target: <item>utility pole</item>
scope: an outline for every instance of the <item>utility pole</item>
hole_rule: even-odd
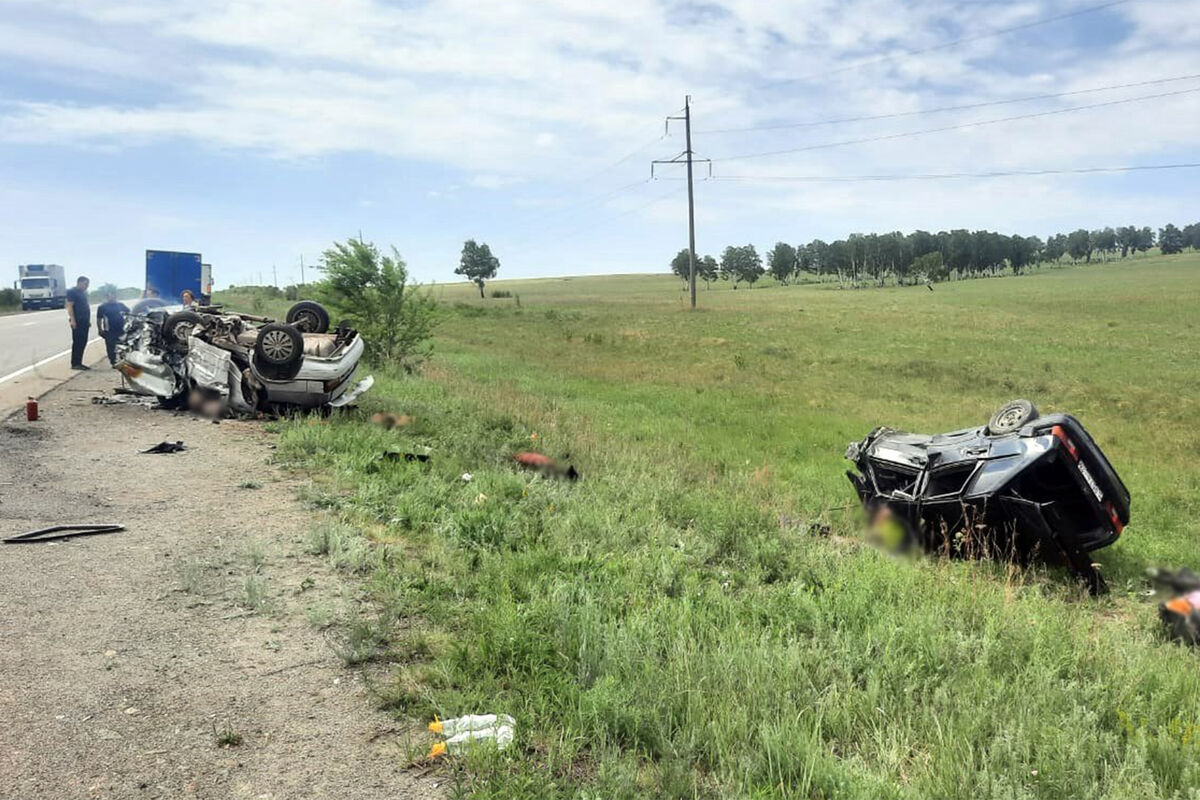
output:
[[[301,288],[302,290],[306,282],[305,279],[305,271],[303,255],[301,255],[300,258],[301,280]]]
[[[278,282],[276,265],[273,263],[272,267],[273,277],[273,285],[278,289]]]
[[[669,123],[673,120],[682,120],[685,124],[686,150],[674,159],[651,161],[651,179],[655,177],[654,164],[667,164],[686,163],[687,179],[689,242],[689,284],[690,306],[693,311],[696,307],[696,263],[693,165],[696,160],[708,162],[710,176],[712,175],[711,159],[695,159],[691,138],[690,94],[685,99],[685,104],[682,116],[674,115],[666,117],[666,129],[669,133]]]

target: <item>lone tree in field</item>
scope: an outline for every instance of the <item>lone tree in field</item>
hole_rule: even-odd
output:
[[[499,260],[492,254],[487,244],[478,244],[473,240],[467,240],[463,247],[459,266],[454,272],[465,277],[476,284],[479,290],[481,298],[485,297],[484,292],[485,282],[494,278],[500,266]]]
[[[720,269],[717,261],[712,255],[705,255],[702,259],[698,259],[697,264],[697,277],[704,281],[706,288],[710,288],[710,284],[718,279]]]
[[[781,284],[786,285],[797,270],[798,262],[798,255],[796,249],[791,245],[784,242],[777,242],[768,254],[768,272]]]
[[[680,250],[671,262],[671,272],[687,283],[690,278],[690,251],[686,248]],[[697,277],[700,278],[700,260],[697,259],[696,267],[697,271]]]
[[[375,245],[359,238],[335,243],[323,253],[321,267],[326,279],[314,287],[320,299],[338,310],[362,335],[368,354],[376,363],[389,362],[411,369],[428,354],[428,342],[434,326],[436,305],[432,298],[409,280],[405,264],[393,246],[391,256],[381,255]]]
[[[1158,237],[1159,246],[1162,254],[1167,255],[1180,253],[1186,245],[1186,240],[1183,233],[1173,224],[1167,224],[1164,228],[1160,230]]]
[[[1069,234],[1067,240],[1067,253],[1075,263],[1084,258],[1090,263],[1093,250],[1093,245],[1091,239],[1091,234],[1085,229],[1079,229]]]
[[[745,281],[751,285],[759,279],[764,273],[761,259],[752,243],[741,247],[733,246],[727,247],[723,253],[720,265],[720,274],[723,279],[732,280],[735,291],[740,281]]]

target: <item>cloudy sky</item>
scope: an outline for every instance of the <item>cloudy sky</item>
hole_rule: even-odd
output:
[[[1073,227],[1197,221],[1200,170],[942,180],[795,182],[760,178],[974,173],[1200,162],[1200,76],[1200,58],[1200,0],[1128,0],[1080,14],[1103,0],[726,0],[722,2],[534,0],[0,0],[0,262],[14,279],[18,263],[56,262],[101,281],[140,285],[145,248],[201,251],[219,284],[270,281],[274,264],[280,284],[298,281],[301,256],[311,266],[331,241],[358,234],[398,248],[420,280],[451,281],[464,238],[487,240],[502,261],[502,276],[660,271],[687,238],[683,170],[668,166],[651,182],[649,160],[674,157],[684,148],[681,125],[663,135],[663,120],[693,95],[697,155],[712,157],[714,179],[697,185],[698,249],[716,253],[727,244],[840,238],[851,232],[968,227],[1043,235]],[[911,136],[883,137],[1083,106],[1094,108]],[[913,112],[1067,92],[1070,96],[919,114]],[[808,123],[897,114],[888,118],[814,125]]]

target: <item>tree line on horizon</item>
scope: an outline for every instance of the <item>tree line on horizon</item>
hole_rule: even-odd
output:
[[[696,256],[696,278],[708,285],[718,280],[730,280],[735,288],[743,282],[751,286],[767,273],[783,285],[805,276],[836,276],[839,282],[853,286],[884,285],[890,277],[898,286],[995,275],[1008,268],[1015,275],[1036,264],[1058,264],[1068,257],[1071,263],[1091,263],[1094,257],[1105,262],[1145,252],[1157,245],[1164,256],[1190,249],[1200,250],[1200,222],[1181,228],[1169,223],[1156,233],[1148,226],[1123,226],[1056,234],[1044,240],[1036,236],[1006,235],[991,231],[958,229],[934,233],[918,230],[911,233],[855,234],[831,243],[818,239],[798,247],[779,241],[767,253],[765,263],[753,244],[726,247],[719,260],[710,255]],[[688,249],[681,249],[671,262],[672,273],[688,281],[690,266]]]

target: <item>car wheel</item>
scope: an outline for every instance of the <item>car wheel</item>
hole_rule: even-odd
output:
[[[1032,402],[1028,400],[1020,399],[1012,401],[998,409],[992,416],[987,426],[987,433],[994,435],[999,435],[1012,433],[1018,430],[1039,416],[1039,412]]]
[[[179,350],[187,351],[188,346],[188,339],[203,320],[198,313],[184,310],[170,315],[163,324],[163,336],[169,345]]]
[[[287,323],[293,325],[303,333],[325,333],[329,330],[330,318],[328,311],[320,304],[312,301],[299,301],[289,309],[285,319]]]
[[[165,307],[168,304],[160,298],[144,298],[134,305],[130,313],[136,315],[143,315],[152,309]]]
[[[269,323],[259,330],[254,348],[255,366],[264,377],[274,380],[290,380],[298,373],[303,356],[303,338],[299,330],[290,324]]]

